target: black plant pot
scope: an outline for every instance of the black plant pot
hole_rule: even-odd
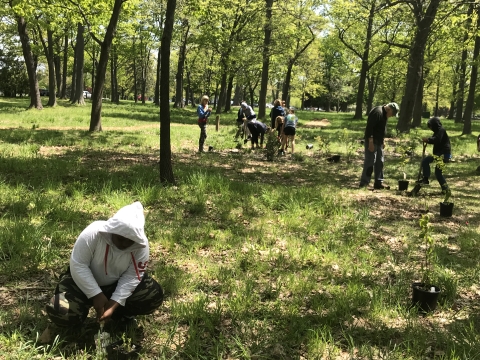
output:
[[[431,312],[435,310],[437,306],[438,298],[441,292],[440,288],[434,285],[426,285],[423,283],[416,282],[412,284],[412,305],[418,308],[419,311],[425,313]],[[433,287],[435,291],[431,292]]]
[[[334,163],[338,163],[340,160],[340,155],[334,155],[328,158],[327,159],[328,162]]]
[[[403,191],[403,190],[407,190],[408,189],[409,181],[407,180],[399,180],[398,183],[398,190]]]
[[[110,360],[121,360],[138,359],[140,351],[142,347],[137,344],[132,344],[130,349],[126,349],[124,345],[123,340],[120,340],[110,344],[106,347],[108,358]]]
[[[440,215],[446,217],[451,217],[453,212],[454,203],[453,202],[447,203],[441,202],[440,205]]]

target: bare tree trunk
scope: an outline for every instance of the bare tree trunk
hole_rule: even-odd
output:
[[[67,33],[66,33],[64,38],[63,59],[62,83],[62,85],[60,95],[61,100],[62,99],[66,99],[66,90],[67,86],[66,82],[67,80],[68,60],[68,50],[69,38]]]
[[[157,76],[156,79],[154,97],[154,101],[155,105],[159,105],[160,103],[159,96],[160,98],[159,92],[161,76],[160,77],[161,63],[161,47],[159,47],[158,51],[158,55],[156,71]]]
[[[455,123],[462,123],[462,117],[464,101],[466,78],[467,58],[468,56],[467,41],[469,37],[469,33],[472,20],[472,16],[474,7],[473,1],[469,6],[467,13],[467,17],[465,25],[465,31],[462,45],[463,48],[461,62],[460,66],[459,83],[456,100],[456,106]]]
[[[117,25],[122,6],[122,5],[125,0],[115,0],[111,16],[103,42],[101,42],[101,48],[96,77],[96,86],[92,95],[92,107],[89,131],[102,131],[101,120],[102,98],[105,81],[105,76],[108,63],[109,55],[113,39],[115,35]]]
[[[52,30],[48,29],[47,32],[47,43],[45,43],[40,25],[37,25],[38,29],[39,37],[43,47],[45,56],[47,60],[48,69],[49,73],[49,86],[48,84],[49,92],[49,100],[47,106],[53,107],[56,106],[56,85],[55,66],[54,62],[53,39],[53,34]]]
[[[259,105],[258,118],[263,119],[266,117],[266,98],[268,82],[269,66],[271,35],[272,31],[271,26],[273,0],[265,0],[266,4],[266,21],[264,27],[264,38],[262,56],[262,70],[260,90],[259,97]]]
[[[36,65],[35,61],[34,56],[31,49],[30,41],[27,29],[27,24],[24,18],[20,16],[17,16],[17,26],[20,39],[22,46],[22,50],[27,70],[28,77],[29,83],[29,87],[30,103],[29,108],[35,108],[39,110],[43,109],[40,96],[38,81],[36,74]],[[9,6],[12,6],[11,2]]]
[[[185,31],[182,35],[182,42],[179,51],[179,55],[177,67],[176,79],[176,83],[175,102],[173,106],[176,108],[182,108],[186,105],[183,100],[183,86],[184,66],[186,58],[186,49],[188,37],[190,26],[186,18],[181,24],[185,27]]]
[[[229,77],[226,91],[225,104],[225,110],[223,111],[227,112],[230,111],[231,107],[231,103],[233,86],[234,74],[231,74]]]
[[[75,96],[72,102],[81,105],[85,105],[84,94],[83,96],[84,84],[84,51],[85,47],[84,34],[84,27],[82,23],[78,23],[77,28],[77,33],[75,51],[76,64],[75,73],[75,84],[71,85],[75,87]]]
[[[170,50],[173,28],[174,17],[176,5],[176,0],[167,0],[167,4],[164,29],[161,44],[162,53],[161,60],[161,74],[162,82],[160,82],[160,166],[160,180],[162,183],[175,184],[171,158],[170,121],[169,91],[170,75]]]
[[[423,99],[424,89],[425,79],[423,71],[422,74],[417,92],[417,94],[415,102],[413,115],[412,128],[416,128],[421,126],[423,107]]]
[[[409,53],[408,67],[404,94],[400,108],[399,118],[397,124],[397,130],[401,132],[409,132],[411,120],[413,116],[414,105],[422,72],[426,42],[431,32],[431,27],[436,15],[441,0],[431,0],[425,13],[415,13],[416,17],[420,19]],[[413,11],[422,11],[423,7],[416,7]]]
[[[450,102],[450,106],[449,113],[447,118],[449,119],[453,119],[454,118],[455,106],[455,102],[457,90],[458,81],[458,77],[457,75],[460,67],[458,63],[455,65],[454,76],[452,83],[452,97]]]
[[[465,107],[464,120],[464,124],[463,128],[462,135],[468,135],[472,133],[472,115],[474,106],[475,94],[476,87],[478,75],[478,60],[480,52],[480,37],[478,34],[478,29],[480,29],[480,8],[477,7],[476,11],[477,13],[477,22],[476,27],[477,31],[477,35],[475,38],[474,52],[473,55],[470,78],[469,90]]]

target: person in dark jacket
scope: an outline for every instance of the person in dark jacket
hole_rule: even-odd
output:
[[[445,192],[449,190],[449,188],[443,175],[442,166],[441,162],[448,163],[451,158],[451,146],[448,134],[442,125],[438,117],[433,117],[427,122],[427,126],[433,131],[433,136],[422,138],[424,143],[433,144],[433,155],[426,156],[422,161],[422,165],[423,179],[418,180],[417,183],[422,184],[429,184],[430,170],[430,164],[436,160],[435,175],[437,180],[442,188],[442,191]],[[437,157],[438,161],[434,158]]]
[[[389,189],[389,186],[383,184],[384,153],[383,152],[387,121],[389,117],[398,116],[399,108],[397,103],[392,102],[382,106],[373,107],[368,116],[365,132],[365,156],[362,174],[360,181],[360,188],[366,187],[370,182],[372,174],[374,172],[374,189]]]
[[[255,119],[254,119],[246,124],[251,134],[251,147],[252,151],[255,147],[258,148],[263,148],[264,136],[268,129],[267,125],[266,125],[260,121]],[[258,139],[260,136],[260,145],[259,147]]]
[[[278,116],[285,117],[285,110],[281,105],[281,100],[277,98],[274,102],[274,106],[271,110],[270,114],[271,124],[271,128],[274,129],[276,128],[276,120]],[[277,135],[280,136],[280,133]],[[278,128],[277,131],[279,131]]]
[[[238,139],[241,135],[243,137],[245,133],[245,125],[246,119],[244,116],[244,115],[242,107],[240,107],[237,114],[236,125],[237,123],[237,131],[235,137],[235,141],[238,141]]]

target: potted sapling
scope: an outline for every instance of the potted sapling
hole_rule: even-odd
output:
[[[404,155],[401,164],[401,171],[403,174],[403,179],[399,179],[398,182],[398,190],[401,191],[406,191],[408,188],[409,182],[406,178],[406,173],[405,171],[407,163],[410,161],[410,158]]]
[[[431,233],[431,227],[429,214],[424,214],[419,221],[421,231],[419,236],[422,241],[423,251],[423,258],[421,266],[422,274],[421,281],[412,283],[412,305],[418,309],[421,313],[427,313],[435,310],[437,306],[438,298],[441,292],[440,288],[432,283],[433,281],[434,265],[435,255],[434,253],[435,241]]]

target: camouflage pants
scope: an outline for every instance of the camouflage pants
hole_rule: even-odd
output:
[[[54,295],[46,306],[46,312],[53,323],[59,326],[75,326],[83,323],[87,317],[89,310],[93,305],[92,297],[89,300],[76,284],[70,273],[70,268],[60,278],[59,284],[57,285]],[[126,301],[125,306],[121,306],[116,309],[112,318],[119,319],[123,316],[145,315],[153,313],[163,302],[163,291],[160,285],[146,273],[144,273],[143,279]],[[117,283],[101,287],[102,291],[109,300],[116,288]]]
[[[205,123],[199,123],[198,125],[200,128],[199,148],[199,152],[203,152],[204,143],[207,137],[207,124]]]

